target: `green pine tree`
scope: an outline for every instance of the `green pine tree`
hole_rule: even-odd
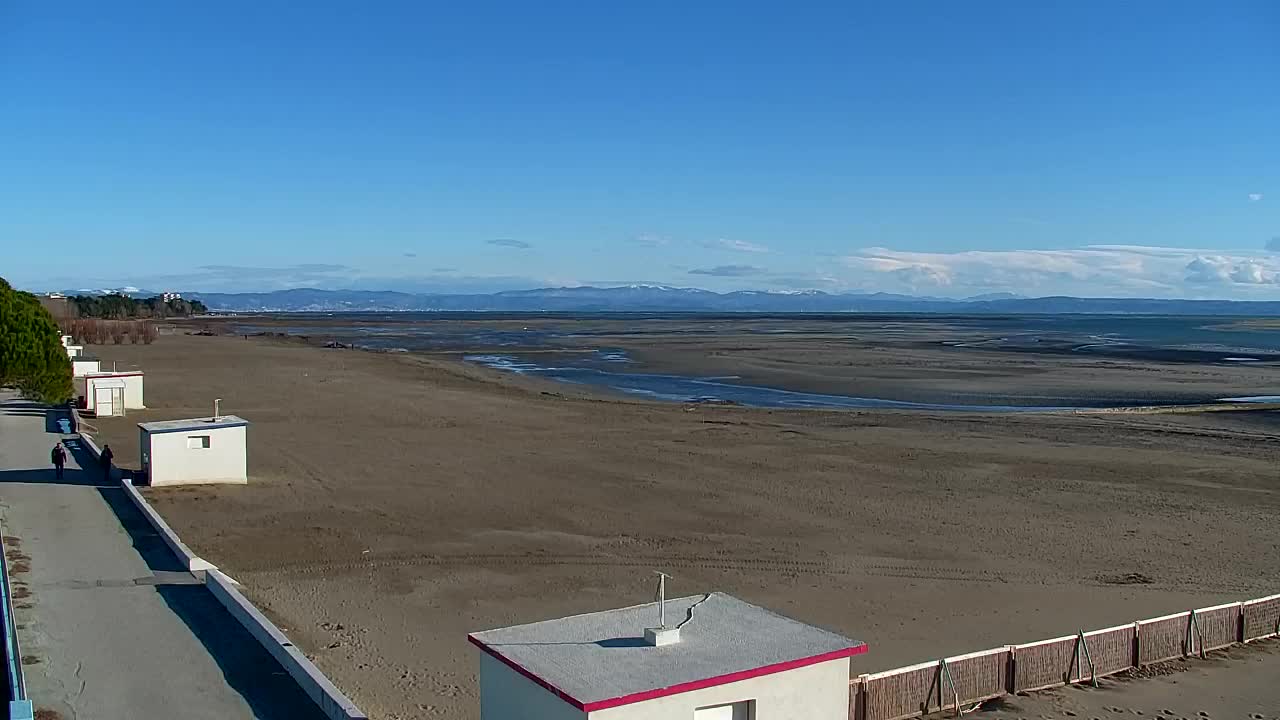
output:
[[[40,401],[53,404],[65,402],[74,394],[71,363],[60,341],[60,331],[54,319],[32,294],[13,289],[5,279],[0,278],[0,385],[16,386],[24,395]]]

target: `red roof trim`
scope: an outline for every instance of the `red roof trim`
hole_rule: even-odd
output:
[[[468,634],[468,640],[479,648],[510,667],[515,671],[556,695],[577,709],[590,712],[626,705],[783,672],[829,661],[860,655],[868,651],[868,646],[864,643],[843,649],[817,655],[727,674],[607,699],[584,703],[558,688],[473,636]]]

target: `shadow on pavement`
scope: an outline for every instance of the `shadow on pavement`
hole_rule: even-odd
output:
[[[156,584],[155,589],[167,605],[202,644],[221,671],[226,684],[242,696],[257,718],[264,720],[304,720],[325,718],[320,709],[282,667],[203,585],[177,584]],[[153,573],[174,572],[185,573],[188,569],[181,564],[117,481],[108,481],[97,459],[74,437],[66,436],[64,444],[74,464],[65,468],[63,479],[57,479],[52,465],[46,468],[0,471],[0,483],[50,484],[94,488],[116,517],[131,540],[132,546]],[[54,415],[44,406],[22,404],[15,413],[9,411],[18,403],[8,403],[1,407],[5,413],[48,417]]]
[[[253,636],[249,634],[203,586],[162,585],[155,588],[175,614],[190,628],[219,666],[228,685],[242,695],[253,710],[256,717],[265,720],[318,719],[325,717],[318,707]]]

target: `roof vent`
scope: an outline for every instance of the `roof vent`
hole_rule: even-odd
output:
[[[658,627],[645,628],[644,635],[645,642],[649,645],[659,647],[680,643],[680,630],[679,626],[671,627],[667,625],[665,611],[665,580],[670,576],[661,572],[656,572],[659,578],[656,602],[659,612],[659,623]]]

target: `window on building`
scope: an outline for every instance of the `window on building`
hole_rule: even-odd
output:
[[[746,700],[728,704],[699,708],[694,711],[694,720],[755,720],[755,700]]]
[[[187,445],[188,449],[206,449],[210,447],[210,436],[206,435],[199,435],[195,436],[187,436]]]

